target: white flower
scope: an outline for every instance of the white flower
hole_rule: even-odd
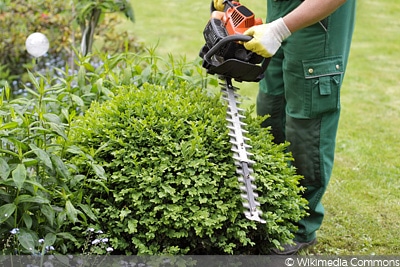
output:
[[[94,239],[96,240],[93,240],[91,244],[94,245],[98,244],[99,242],[100,244],[100,240],[98,239]]]
[[[95,233],[99,234],[103,234],[103,231],[101,230],[99,230]]]
[[[94,232],[94,228],[88,228],[87,231],[92,232]]]
[[[111,247],[109,247],[105,250],[108,252],[112,252],[113,250],[113,248]]]
[[[19,232],[19,228],[15,228],[11,230],[10,233],[13,234],[18,234]]]
[[[108,238],[102,238],[101,241],[103,243],[107,243],[109,241]]]
[[[46,250],[48,251],[52,251],[55,250],[53,246],[46,246]]]
[[[38,240],[39,244],[42,244],[44,241],[44,239],[40,239]]]

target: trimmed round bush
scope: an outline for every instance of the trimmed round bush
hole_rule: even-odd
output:
[[[296,229],[295,224],[305,213],[305,200],[300,197],[299,177],[288,163],[291,159],[289,154],[285,152],[286,145],[275,145],[267,129],[260,127],[261,119],[250,116],[250,109],[246,117],[248,136],[253,147],[255,176],[266,225],[247,220],[243,213],[242,202],[225,119],[226,107],[218,95],[213,95],[186,82],[172,80],[164,86],[146,83],[140,86],[122,86],[112,99],[103,103],[93,103],[85,115],[75,120],[69,137],[71,142],[84,153],[76,153],[70,160],[71,166],[75,166],[76,179],[71,182],[75,190],[81,190],[83,200],[91,209],[93,214],[86,224],[77,224],[70,230],[75,237],[82,238],[76,244],[76,252],[80,251],[85,237],[81,233],[89,227],[102,230],[108,237],[115,254],[137,255],[178,254],[263,254],[273,247],[292,238],[291,232]]]

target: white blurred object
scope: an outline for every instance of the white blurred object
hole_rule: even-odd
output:
[[[44,34],[37,32],[30,34],[26,40],[26,48],[29,54],[36,58],[42,56],[48,51],[49,47],[49,42],[47,38]]]

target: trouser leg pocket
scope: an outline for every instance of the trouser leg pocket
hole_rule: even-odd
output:
[[[340,90],[343,73],[343,65],[341,56],[330,57],[319,59],[303,61],[303,66],[305,81],[305,95],[304,112],[306,117],[316,117],[323,113],[336,111],[340,109]]]

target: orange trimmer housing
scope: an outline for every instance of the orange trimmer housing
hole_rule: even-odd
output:
[[[248,29],[253,26],[262,24],[262,20],[260,18],[256,18],[253,12],[246,7],[235,1],[228,2],[227,9],[224,13],[223,20],[226,29],[229,35],[238,34],[242,34]]]

